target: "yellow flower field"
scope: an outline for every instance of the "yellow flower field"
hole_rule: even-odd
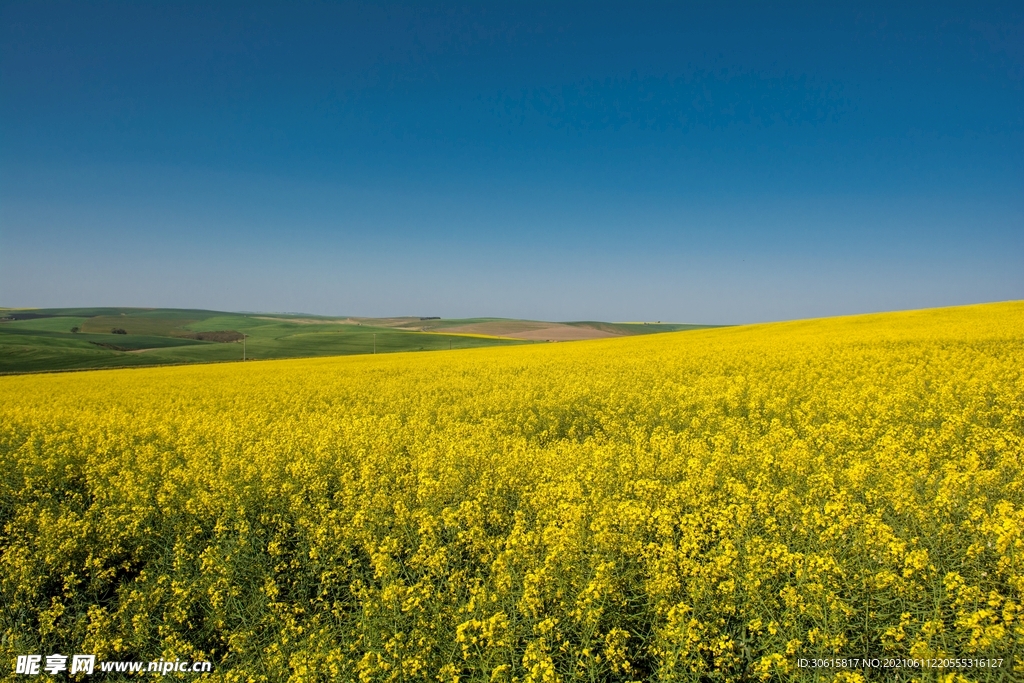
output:
[[[24,653],[95,653],[99,658],[211,660],[215,679],[235,681],[521,681],[1024,680],[1024,303],[997,304],[525,347],[6,377],[0,378],[0,654],[9,664]],[[876,658],[879,667],[817,668],[833,658]],[[897,672],[883,663],[911,663]]]

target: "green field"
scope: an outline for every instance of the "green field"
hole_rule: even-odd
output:
[[[89,308],[31,309],[0,309],[0,373],[12,373],[231,361],[266,359],[459,349],[538,342],[497,334],[457,332],[453,329],[498,323],[505,329],[535,328],[539,325],[554,325],[560,329],[581,328],[619,336],[698,328],[692,325],[587,322],[549,323],[489,318],[459,319],[417,318],[332,318],[295,314],[247,314],[189,309]],[[210,341],[213,332],[229,337],[245,336],[245,341]]]

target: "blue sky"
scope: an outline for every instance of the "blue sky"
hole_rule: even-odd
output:
[[[430,315],[737,323],[1024,298],[1024,8],[1018,3],[847,4],[682,3],[471,3],[467,4],[3,2],[0,6],[0,306],[159,306],[358,315]]]

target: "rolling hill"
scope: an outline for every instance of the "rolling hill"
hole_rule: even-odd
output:
[[[555,322],[493,318],[448,319],[436,317],[396,317],[392,318],[330,317],[297,314],[236,313],[195,309],[98,308],[0,309],[0,373],[13,373],[285,358],[460,349],[504,345],[604,338],[699,328],[707,326],[653,323]]]

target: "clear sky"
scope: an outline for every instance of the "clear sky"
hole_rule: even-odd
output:
[[[0,306],[160,306],[374,316],[425,315],[738,323],[1024,298],[1024,4],[924,3],[587,3],[19,2],[0,2]]]

